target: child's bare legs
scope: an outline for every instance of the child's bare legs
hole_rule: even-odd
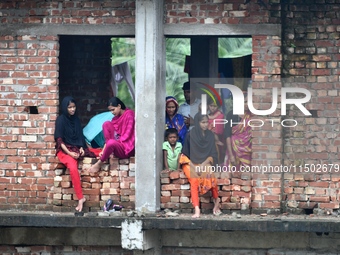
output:
[[[83,208],[83,204],[84,204],[86,200],[84,196],[83,198],[78,200],[78,204],[76,208],[75,207],[76,211],[81,212]]]
[[[93,164],[89,170],[91,173],[95,173],[98,172],[101,168],[103,164],[103,162],[99,159],[94,165]]]
[[[195,206],[194,211],[195,209],[195,212],[193,216],[192,214],[192,218],[199,218],[200,216],[200,211],[199,206]]]

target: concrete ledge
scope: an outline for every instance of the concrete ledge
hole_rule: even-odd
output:
[[[0,227],[42,227],[65,228],[100,228],[121,229],[122,222],[128,220],[137,220],[142,221],[142,229],[145,230],[157,229],[162,230],[200,230],[223,231],[244,231],[267,232],[329,232],[340,233],[340,222],[338,217],[331,216],[327,217],[291,216],[286,217],[282,216],[277,217],[271,216],[262,217],[253,215],[247,216],[243,216],[239,219],[229,215],[224,215],[220,217],[214,217],[210,215],[204,215],[199,219],[191,219],[191,215],[181,215],[178,217],[169,218],[153,217],[121,217],[117,216],[111,217],[102,217],[85,215],[84,217],[76,217],[71,214],[57,214],[53,213],[47,214],[7,213],[0,213]]]
[[[70,214],[65,215],[52,213],[44,214],[0,212],[0,245],[19,245],[23,246],[50,245],[90,245],[98,247],[110,246],[118,249],[133,250],[134,254],[162,254],[154,251],[170,247],[174,250],[174,254],[180,254],[177,250],[196,249],[249,249],[249,253],[241,254],[255,254],[250,251],[254,250],[263,249],[263,254],[278,254],[283,255],[288,253],[266,252],[273,249],[314,250],[316,255],[326,251],[336,252],[340,246],[340,222],[338,217],[332,216],[328,217],[292,216],[263,217],[251,215],[238,218],[231,215],[225,215],[218,217],[203,214],[201,219],[192,219],[191,214],[181,215],[175,218],[145,217],[102,217],[86,215],[82,217],[75,217]]]

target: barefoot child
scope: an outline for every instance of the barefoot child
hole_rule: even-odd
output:
[[[180,170],[179,158],[179,154],[180,154],[182,149],[182,145],[178,140],[178,132],[176,128],[170,128],[165,131],[165,136],[166,140],[163,144],[164,169],[164,171],[169,172],[169,171]]]

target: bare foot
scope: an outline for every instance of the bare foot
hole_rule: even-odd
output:
[[[217,199],[214,199],[214,203],[213,214],[217,216],[221,214],[222,213],[220,209],[221,205],[220,207],[220,202],[219,198],[215,198]]]
[[[82,199],[78,200],[78,204],[76,208],[75,207],[76,211],[81,212],[83,208],[83,204],[84,204],[86,200],[84,196]]]
[[[103,164],[103,162],[99,159],[94,165],[93,164],[89,170],[90,173],[94,173],[98,172],[101,168],[101,167]]]
[[[200,216],[200,210],[198,206],[195,206],[195,212],[193,216],[192,214],[192,218],[199,218]]]

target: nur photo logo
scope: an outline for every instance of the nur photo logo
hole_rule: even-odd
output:
[[[259,110],[254,108],[253,101],[253,91],[251,87],[247,88],[246,99],[244,92],[239,87],[229,84],[216,84],[212,87],[205,84],[206,88],[201,88],[205,93],[201,94],[201,114],[207,114],[207,96],[210,96],[214,100],[222,102],[221,98],[216,89],[228,89],[232,95],[233,98],[232,109],[234,115],[244,115],[245,111],[245,103],[247,103],[248,110],[255,116],[266,116],[271,114],[277,110],[278,104],[278,88],[272,88],[272,104],[270,108],[266,110]],[[287,116],[287,105],[294,105],[306,116],[311,116],[312,114],[307,110],[303,104],[309,102],[311,98],[311,93],[307,89],[292,87],[281,88],[281,116]],[[252,118],[248,123],[243,123],[244,125],[248,125],[252,127],[262,127],[265,122],[270,122],[273,128],[275,122],[279,122],[284,127],[293,127],[297,126],[297,121],[293,119],[285,119],[281,121],[280,119],[256,119]],[[234,123],[225,119],[214,119],[214,126],[228,123],[232,126],[234,124],[240,124],[238,123]],[[288,98],[287,94],[302,94],[305,96],[301,98]]]

